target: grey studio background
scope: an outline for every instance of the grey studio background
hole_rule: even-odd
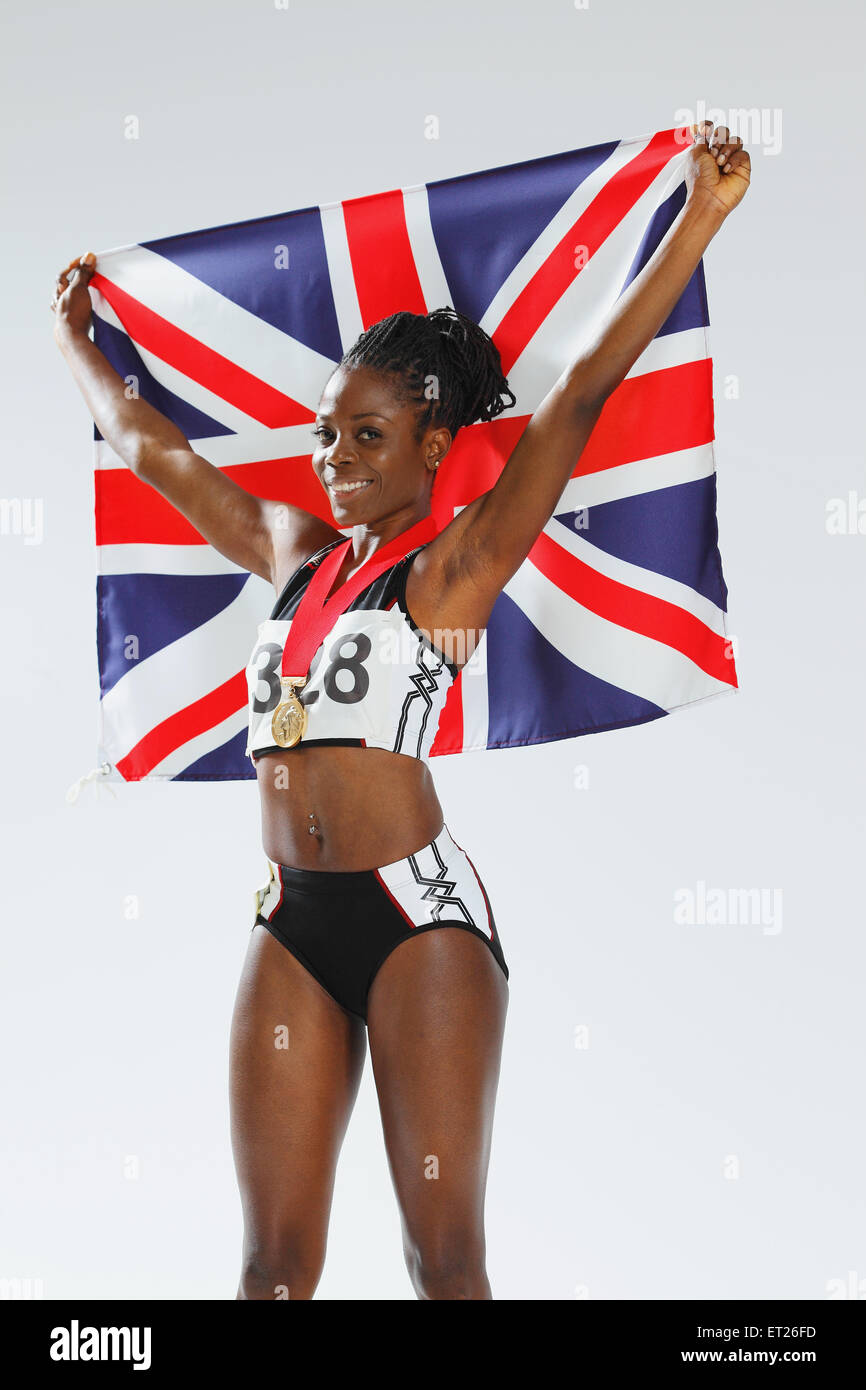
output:
[[[863,576],[866,539],[862,393],[862,18],[845,2],[709,6],[612,0],[417,4],[156,0],[144,9],[88,0],[78,6],[4,4],[3,497],[43,499],[43,538],[33,545],[4,514],[0,551],[4,665],[2,1038],[0,1275],[4,1291],[55,1297],[234,1298],[243,1230],[229,1142],[227,1065],[230,1016],[263,864],[254,784],[86,786],[73,806],[66,789],[95,763],[97,700],[91,423],[52,336],[49,303],[56,271],[75,254],[440,178],[665,128],[701,106],[759,113],[746,138],[753,160],[753,188],[706,253],[715,385],[721,545],[742,691],[644,726],[541,747],[433,760],[447,822],[488,885],[511,970],[511,997],[487,1203],[489,1269],[495,1297],[521,1300],[866,1297],[863,1189]],[[339,1169],[322,1299],[411,1299],[369,1064]],[[674,919],[677,893],[762,889],[768,914],[744,923],[682,925]],[[833,498],[854,518],[832,531]],[[123,138],[127,115],[139,116],[140,139]],[[440,119],[439,139],[424,137],[429,114]]]

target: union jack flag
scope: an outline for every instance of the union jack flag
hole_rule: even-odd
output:
[[[496,342],[518,404],[498,419],[461,430],[437,477],[432,514],[440,527],[495,481],[531,416],[565,367],[596,334],[617,299],[651,256],[684,203],[688,129],[683,127],[401,189],[99,252],[91,285],[95,341],[123,378],[177,425],[195,449],[250,492],[302,506],[333,523],[326,497],[311,468],[311,430],[321,389],[343,353],[367,326],[400,309],[421,313],[448,304],[477,321]],[[548,524],[494,606],[485,638],[448,695],[432,754],[526,745],[638,724],[737,687],[725,625],[726,591],[717,541],[712,379],[704,269],[700,264],[669,318],[606,405]],[[244,779],[256,775],[245,754],[246,698],[244,671],[259,623],[273,607],[271,587],[218,554],[175,509],[125,467],[95,432],[100,755],[111,779]]]

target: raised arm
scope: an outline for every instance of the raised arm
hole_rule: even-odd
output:
[[[552,513],[584,449],[607,398],[622,381],[674,308],[717,230],[749,186],[750,161],[740,139],[708,122],[692,129],[693,141],[686,160],[686,202],[658,248],[619,300],[595,341],[570,363],[532,417],[494,486],[462,510],[419,558],[417,587],[431,597],[425,608],[441,613],[446,606],[455,626],[473,625],[469,615],[485,608],[487,616],[499,592],[522,563]],[[486,616],[474,619],[482,627]]]
[[[229,559],[279,587],[290,572],[310,554],[342,533],[302,508],[261,498],[246,491],[192,449],[183,432],[144,399],[128,399],[124,381],[89,337],[91,302],[87,286],[95,268],[95,257],[91,254],[74,260],[59,274],[51,306],[55,313],[54,335],[102,436],[135,475],[153,487],[190,521],[203,538]]]

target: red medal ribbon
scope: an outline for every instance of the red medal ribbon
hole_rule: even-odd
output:
[[[281,676],[306,677],[313,656],[339,616],[347,609],[355,597],[383,572],[417,546],[433,539],[439,532],[432,516],[427,516],[379,548],[370,559],[323,603],[352,541],[350,537],[328,553],[318,566],[306,589],[293,619],[284,649],[281,667]]]

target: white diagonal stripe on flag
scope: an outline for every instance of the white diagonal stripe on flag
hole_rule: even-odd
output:
[[[696,665],[690,658],[669,645],[623,627],[593,613],[560,589],[530,561],[525,561],[507,583],[504,590],[524,612],[532,615],[533,624],[546,640],[576,666],[613,685],[634,693],[668,711],[688,702],[731,689]]]
[[[676,155],[670,160],[616,225],[576,276],[572,279],[528,341],[509,371],[509,381],[523,413],[537,409],[566,364],[570,363],[596,339],[619,296],[623,285],[637,255],[654,211],[682,180],[682,155]]]
[[[160,358],[136,341],[131,339],[144,366],[155,381],[194,408],[213,419],[219,424],[235,432],[232,436],[208,436],[208,438],[237,438],[240,433],[267,432],[266,426]],[[94,314],[108,322],[115,318],[117,327],[126,333],[104,296],[95,287],[92,293],[100,295],[94,306]]]
[[[707,478],[715,473],[714,451],[712,441],[702,445],[603,469],[570,479],[557,502],[554,512],[577,510]]]
[[[583,180],[550,221],[507,276],[488,306],[479,324],[492,337],[515,301],[603,187],[650,143],[652,137],[646,137],[642,141],[620,142],[607,159]]]
[[[288,395],[311,410],[315,410],[323,384],[335,366],[335,362],[232,301],[167,258],[138,245],[99,257],[97,271],[145,306],[214,351],[273,388]],[[291,274],[291,269],[274,273]]]
[[[550,518],[543,531],[552,540],[584,563],[611,580],[683,609],[721,636],[726,636],[725,614],[716,604],[699,592],[675,579],[617,557],[592,544],[590,540],[555,518]]]
[[[138,663],[132,664],[130,670],[104,696],[102,706],[105,728],[111,731],[110,737],[104,735],[105,752],[112,763],[119,763],[143,737],[165,720],[212,692],[244,668],[262,612],[259,602],[260,590],[258,586],[245,585],[239,595],[214,617]]]
[[[202,734],[187,741],[159,763],[148,773],[148,777],[169,778],[175,777],[201,758],[214,751],[246,729],[248,714],[246,706]]]

